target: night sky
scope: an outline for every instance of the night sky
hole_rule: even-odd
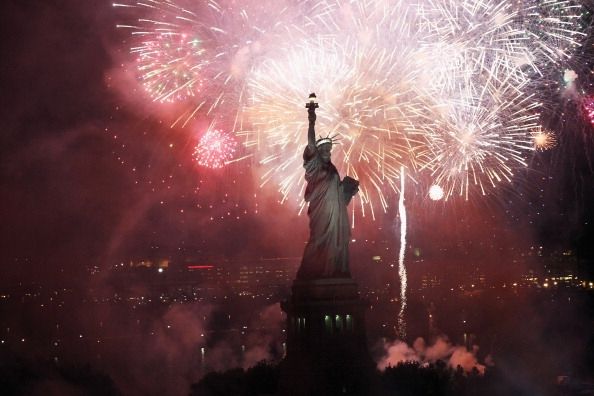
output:
[[[280,196],[273,185],[258,187],[258,164],[248,161],[214,171],[198,167],[191,159],[186,129],[169,126],[171,108],[153,105],[143,97],[125,63],[129,61],[127,33],[115,28],[119,17],[108,2],[57,1],[51,4],[28,1],[9,1],[2,4],[2,72],[0,78],[4,100],[1,107],[3,128],[1,150],[3,283],[47,279],[78,279],[89,265],[105,266],[122,259],[144,257],[158,249],[158,256],[183,259],[220,257],[299,256],[306,237],[307,217],[297,215],[295,204],[279,204]],[[459,241],[490,242],[505,245],[509,240],[523,247],[544,245],[548,249],[575,249],[580,259],[591,260],[594,183],[591,155],[594,144],[594,129],[579,115],[579,106],[569,97],[553,92],[554,111],[544,117],[558,135],[558,146],[550,151],[530,154],[528,169],[487,197],[432,203],[420,192],[411,192],[409,199],[409,240],[412,246],[420,246],[429,254],[437,244],[455,246]],[[353,234],[357,240],[397,240],[397,222],[394,204],[385,215],[378,215],[378,220],[358,219]],[[585,90],[592,90],[588,55],[591,45],[588,41],[580,55],[584,60],[579,80]],[[368,257],[374,250],[353,244],[353,256]],[[479,255],[491,255],[481,247]]]

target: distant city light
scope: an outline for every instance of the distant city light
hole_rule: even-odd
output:
[[[188,264],[187,269],[211,269],[215,267],[212,265],[189,265]]]

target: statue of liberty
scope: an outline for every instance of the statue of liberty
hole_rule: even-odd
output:
[[[308,210],[310,234],[303,256],[302,262],[297,275],[297,279],[306,280],[335,277],[350,277],[348,245],[351,237],[347,211],[347,206],[353,197],[358,191],[359,182],[347,176],[341,181],[337,170],[330,160],[333,141],[333,137],[320,138],[316,140],[315,133],[316,109],[318,105],[315,101],[316,96],[312,93],[307,105],[309,125],[308,132],[308,144],[303,153],[306,182],[305,200],[309,205]]]

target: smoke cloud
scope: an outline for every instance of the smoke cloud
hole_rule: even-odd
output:
[[[439,360],[445,361],[452,368],[462,367],[465,372],[469,372],[476,368],[483,375],[485,370],[485,365],[478,362],[477,355],[479,347],[474,344],[470,352],[465,346],[453,345],[445,336],[440,336],[432,344],[427,346],[425,340],[420,337],[415,340],[412,347],[399,339],[391,343],[385,342],[383,346],[384,354],[376,366],[381,370],[385,370],[388,366],[395,366],[400,363],[408,361],[413,361],[425,364],[433,363]]]

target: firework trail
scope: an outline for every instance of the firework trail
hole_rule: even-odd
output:
[[[400,280],[400,307],[398,315],[398,333],[401,338],[406,338],[406,328],[405,313],[407,302],[406,290],[407,288],[407,275],[406,268],[404,264],[406,244],[407,218],[404,195],[405,181],[405,168],[402,166],[400,170],[400,195],[398,207],[400,220],[400,243],[398,272]]]

